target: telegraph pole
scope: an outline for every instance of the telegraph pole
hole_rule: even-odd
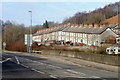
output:
[[[0,26],[0,54],[2,51],[2,26]]]

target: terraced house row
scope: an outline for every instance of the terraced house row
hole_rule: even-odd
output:
[[[48,28],[44,29],[41,29],[36,32],[33,36],[33,41],[40,43],[38,44],[44,43],[50,41],[54,41],[52,40],[59,41],[69,42],[76,43],[83,43],[87,45],[91,45],[100,46],[101,42],[105,42],[106,39],[110,36],[119,37],[120,35],[120,27],[117,25],[109,25],[111,26],[99,25],[100,26],[96,25],[76,25],[72,24],[68,23],[70,24],[64,24]]]

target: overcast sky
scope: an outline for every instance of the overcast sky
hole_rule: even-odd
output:
[[[101,7],[102,8],[106,5],[110,3],[114,3],[113,1],[109,2],[111,1],[107,2],[108,1],[102,2],[103,1],[99,2],[86,2],[88,1],[84,2],[79,2],[81,1],[77,2],[53,2],[55,1],[51,2],[19,2],[5,1],[7,2],[2,2],[2,7],[0,7],[1,8],[0,11],[2,14],[2,18],[4,21],[9,20],[13,21],[20,24],[25,24],[25,26],[29,26],[30,24],[30,13],[27,11],[31,10],[32,12],[33,25],[35,25],[44,24],[42,23],[46,21],[45,20],[57,22],[62,22],[64,19],[74,15],[77,12],[86,11],[88,12],[96,9]]]

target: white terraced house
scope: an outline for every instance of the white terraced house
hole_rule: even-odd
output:
[[[57,26],[44,29],[38,30],[33,36],[33,41],[34,41],[40,44],[45,42],[54,40],[57,41],[62,41],[67,42],[69,41],[75,43],[83,43],[87,45],[91,45],[100,46],[101,42],[105,41],[105,39],[109,36],[119,37],[118,36],[110,27],[112,26],[107,26],[103,25],[99,26],[99,27],[95,25],[94,27],[91,25],[83,25],[85,26],[81,25],[65,24],[63,25],[61,25]]]

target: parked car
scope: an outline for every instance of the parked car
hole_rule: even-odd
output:
[[[113,47],[106,48],[106,52],[109,54],[120,54],[120,47],[115,47],[111,46]]]
[[[120,37],[118,38],[116,38],[116,43],[119,44],[120,44]]]

